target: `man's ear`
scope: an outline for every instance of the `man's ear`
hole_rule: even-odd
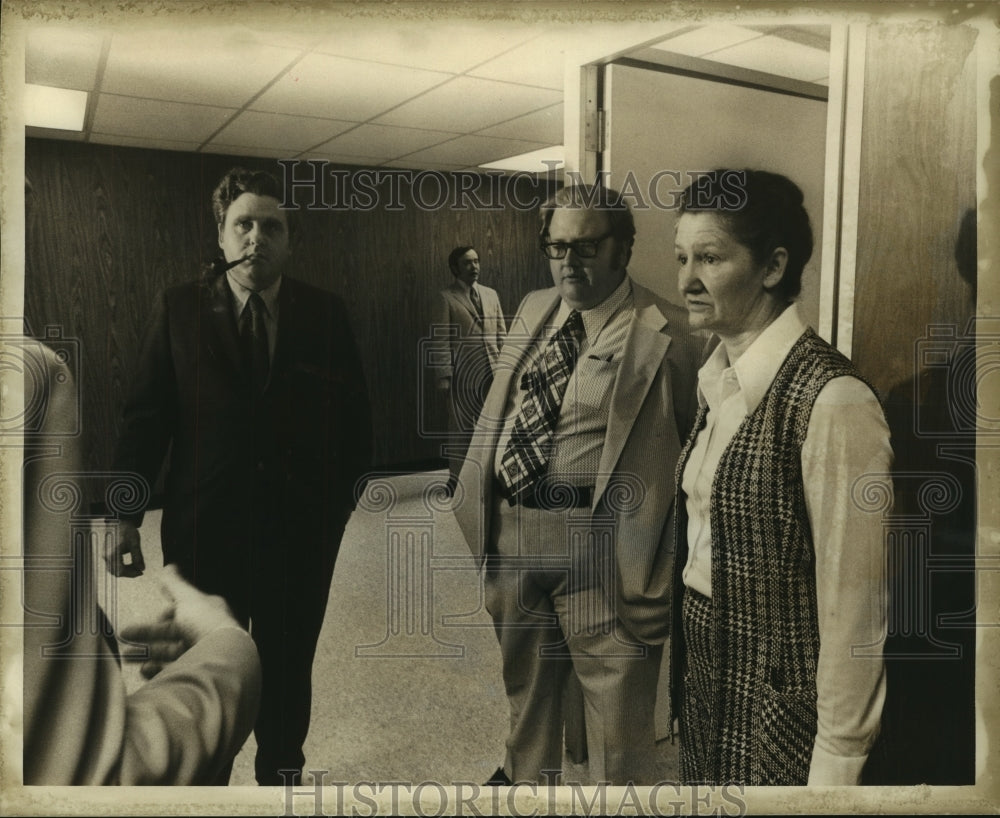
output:
[[[223,246],[223,237],[224,223],[218,223],[217,226],[218,241],[218,245],[221,249]]]
[[[782,281],[787,264],[788,258],[787,250],[783,247],[778,247],[772,253],[766,264],[765,273],[763,284],[765,288],[770,289],[774,288]]]
[[[632,252],[632,243],[625,241],[621,241],[619,244],[619,256],[618,263],[621,268],[626,268],[630,260]]]

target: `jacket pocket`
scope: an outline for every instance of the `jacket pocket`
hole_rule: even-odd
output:
[[[759,702],[757,728],[758,740],[752,785],[806,785],[816,731],[817,715],[815,688],[793,687],[778,691],[765,681],[762,685]]]

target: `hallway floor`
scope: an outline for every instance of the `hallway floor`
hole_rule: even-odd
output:
[[[441,472],[389,476],[369,485],[365,500],[353,516],[343,539],[313,670],[314,697],[311,729],[305,748],[307,769],[328,771],[327,781],[483,783],[503,761],[508,709],[501,678],[500,653],[489,616],[483,607],[481,580],[452,514],[434,489],[446,476]],[[153,577],[163,561],[159,545],[159,512],[149,512],[141,530],[147,572],[142,578],[111,581],[103,590],[111,620],[116,626],[153,616],[163,603]],[[254,741],[252,735],[235,761],[231,785],[254,785],[253,767]],[[660,780],[676,781],[677,745],[665,740],[657,744]],[[589,783],[586,766],[565,760],[563,781]],[[143,682],[136,665],[126,663],[126,683],[130,690]]]

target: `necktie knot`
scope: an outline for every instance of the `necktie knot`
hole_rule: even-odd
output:
[[[248,298],[246,309],[250,310],[251,317],[255,318],[259,315],[261,318],[266,311],[266,309],[263,300],[259,293],[255,292],[251,292]]]

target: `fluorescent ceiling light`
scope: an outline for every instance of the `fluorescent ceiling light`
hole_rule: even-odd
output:
[[[563,145],[557,145],[485,164],[478,166],[483,168],[513,171],[523,171],[535,173],[545,173],[563,167],[565,151]]]
[[[25,84],[25,122],[26,126],[75,131],[82,131],[83,127],[87,102],[87,92],[39,85]]]

